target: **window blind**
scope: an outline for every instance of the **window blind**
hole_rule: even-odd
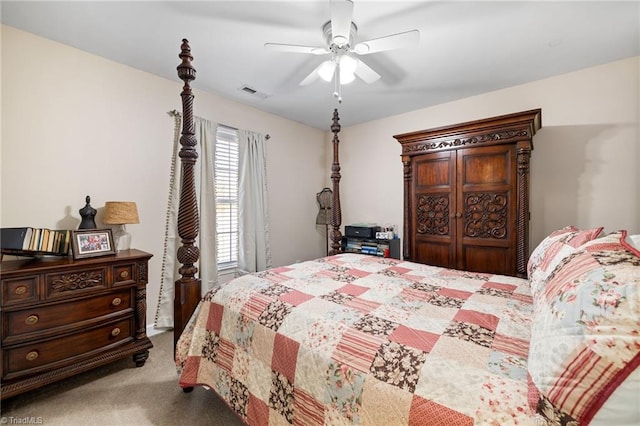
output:
[[[223,126],[218,126],[216,134],[215,165],[216,216],[217,246],[217,260],[219,269],[231,268],[237,266],[238,252],[238,141],[237,130]]]

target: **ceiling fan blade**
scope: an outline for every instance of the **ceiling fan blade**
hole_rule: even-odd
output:
[[[298,84],[301,86],[306,86],[311,84],[317,80],[319,76],[319,69],[323,66],[324,62],[319,65],[306,77]]]
[[[329,53],[329,50],[325,47],[305,46],[288,44],[270,43],[265,43],[264,47],[269,50],[275,51],[297,53],[320,55],[324,54]]]
[[[357,76],[367,83],[372,83],[378,80],[381,76],[361,60],[358,60],[356,68],[354,72],[356,76]]]
[[[317,72],[317,68],[306,77],[298,84],[301,86],[306,86],[311,84],[316,81],[319,77],[319,76]]]
[[[351,26],[353,11],[353,1],[349,0],[331,0],[331,24],[332,42],[340,47],[341,47],[349,43]]]
[[[407,47],[419,43],[420,37],[419,29],[382,37],[358,43],[354,47],[353,51],[360,55],[364,55],[384,51]]]

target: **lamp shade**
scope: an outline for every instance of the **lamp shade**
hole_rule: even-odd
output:
[[[110,225],[138,224],[139,222],[137,207],[135,202],[121,201],[109,201],[105,203],[103,218],[104,223]]]

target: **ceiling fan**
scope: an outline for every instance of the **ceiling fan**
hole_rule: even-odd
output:
[[[357,27],[352,20],[354,3],[350,0],[330,0],[331,14],[331,19],[323,25],[322,30],[327,46],[309,46],[273,43],[265,43],[265,48],[276,51],[320,55],[331,54],[331,59],[323,62],[299,83],[303,86],[311,84],[319,77],[328,82],[334,81],[335,88],[333,96],[342,102],[341,85],[349,83],[358,77],[367,83],[373,83],[379,79],[380,75],[360,59],[356,57],[389,50],[407,47],[419,43],[419,30],[412,30],[356,43]]]

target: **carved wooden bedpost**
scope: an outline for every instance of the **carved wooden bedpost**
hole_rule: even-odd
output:
[[[199,248],[194,245],[199,231],[199,219],[194,177],[194,168],[198,155],[195,148],[198,141],[194,135],[193,102],[194,96],[189,82],[195,79],[196,71],[191,64],[193,58],[189,44],[187,39],[183,39],[179,56],[183,61],[177,68],[178,77],[185,82],[181,94],[183,110],[183,122],[182,135],[180,139],[181,148],[179,155],[181,162],[181,187],[178,217],[178,233],[181,239],[182,245],[177,252],[177,258],[180,265],[179,272],[182,277],[175,282],[174,317],[174,347],[201,298],[201,284],[199,279],[195,276],[198,270],[194,265],[199,259]]]
[[[331,211],[331,225],[332,229],[331,236],[331,250],[329,251],[329,255],[334,255],[341,252],[342,235],[340,231],[341,221],[341,210],[339,190],[340,174],[340,168],[338,152],[339,152],[339,141],[338,134],[341,129],[339,122],[338,110],[334,108],[333,121],[331,126],[331,130],[334,134],[333,139],[333,158],[331,179],[333,184],[333,203]]]

